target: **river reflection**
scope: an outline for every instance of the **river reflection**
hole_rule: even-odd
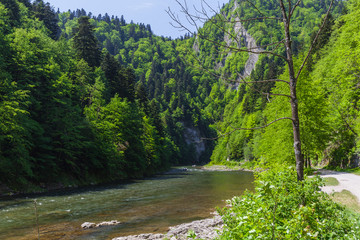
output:
[[[174,172],[143,180],[138,180],[131,183],[104,187],[99,187],[83,190],[76,190],[50,195],[37,196],[40,231],[40,239],[110,239],[114,237],[145,233],[160,233],[165,232],[171,226],[204,218],[210,217],[216,206],[224,206],[224,200],[237,195],[241,195],[245,189],[253,190],[253,173],[240,171],[232,172],[218,172],[204,171],[193,168],[186,172]],[[0,201],[0,239],[37,239],[37,235],[34,204],[35,197]],[[117,226],[86,230],[81,230],[80,225],[84,222],[100,222],[117,220],[123,223]]]

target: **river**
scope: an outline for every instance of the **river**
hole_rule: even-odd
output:
[[[12,239],[21,240],[38,239],[36,224],[34,201],[36,198],[40,235],[40,239],[109,239],[116,237],[144,233],[163,233],[171,226],[204,218],[210,217],[216,206],[224,206],[224,200],[243,193],[245,189],[253,190],[253,174],[249,172],[237,171],[230,172],[214,171],[205,171],[190,167],[187,172],[174,171],[148,179],[133,181],[127,184],[100,186],[90,188],[56,192],[36,196],[10,199],[0,199],[0,239]],[[121,221],[122,225],[84,230],[80,227],[83,222],[98,222],[116,220]]]

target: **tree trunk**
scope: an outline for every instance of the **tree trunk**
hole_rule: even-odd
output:
[[[282,7],[283,19],[285,35],[285,45],[289,72],[290,92],[291,100],[290,98],[292,117],[293,130],[294,144],[294,148],[296,164],[297,177],[298,181],[302,181],[304,178],[304,160],[301,149],[300,130],[300,123],[298,109],[298,102],[296,90],[297,80],[295,76],[293,61],[292,54],[291,44],[290,27],[290,19],[288,19],[282,0],[280,0]]]
[[[300,130],[300,124],[298,112],[298,103],[297,98],[293,98],[291,100],[291,106],[293,122],[293,130],[294,144],[294,148],[296,164],[297,177],[299,181],[303,180],[304,178],[303,174],[304,168],[304,161],[301,149]],[[296,93],[295,92],[295,97],[296,97]],[[295,88],[294,91],[296,92]]]

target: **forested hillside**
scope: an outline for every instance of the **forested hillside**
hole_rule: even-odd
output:
[[[356,25],[358,1],[337,1],[315,46],[310,59],[300,77],[298,87],[301,137],[304,157],[306,166],[320,163],[334,167],[345,167],[358,166],[358,131],[357,88],[358,77],[356,73],[359,69],[356,58],[357,52],[357,43]],[[262,130],[238,131],[219,139],[218,143],[212,156],[212,161],[218,163],[226,163],[232,160],[236,162],[246,160],[254,162],[261,160],[266,162],[294,164],[292,126],[290,121],[280,121]],[[286,98],[276,96],[269,98],[260,95],[257,89],[265,92],[271,89],[271,93],[278,94],[290,94],[282,82],[272,84],[268,82],[262,86],[256,83],[244,86],[245,93],[240,89],[224,108],[224,119],[217,124],[222,133],[233,132],[235,128],[249,128],[260,127],[278,118],[291,116],[290,107]],[[293,46],[295,68],[299,68],[319,28],[325,10],[329,5],[330,1],[303,1],[294,16],[292,33],[294,33]],[[284,63],[278,58],[269,58],[265,56],[261,56],[256,68],[252,73],[248,81],[259,81],[265,79],[288,79],[288,69],[282,67]],[[280,29],[265,28],[261,29],[262,21],[255,24],[247,26],[257,41],[259,45],[270,44],[269,36],[275,36]],[[260,10],[265,11],[272,8],[264,3],[258,6]]]
[[[128,23],[123,18],[104,16],[93,17],[83,9],[75,12],[56,13],[53,7],[42,1],[24,1],[9,0],[0,2],[1,22],[1,49],[0,158],[0,182],[15,189],[23,189],[27,186],[49,186],[98,183],[144,176],[168,169],[172,165],[205,162],[209,159],[213,143],[200,142],[200,137],[212,137],[217,133],[209,131],[208,121],[200,115],[200,100],[193,100],[200,90],[206,97],[211,88],[211,78],[206,78],[201,84],[199,79],[203,77],[199,72],[195,72],[180,59],[177,48],[183,44],[183,38],[173,41],[167,38],[154,36],[149,25]]]
[[[55,12],[54,8],[41,0],[0,0],[0,183],[19,190],[29,185],[45,187],[59,185],[99,183],[150,175],[174,165],[212,162],[219,163],[271,161],[294,163],[291,124],[280,122],[262,130],[246,131],[233,131],[239,127],[251,128],[262,125],[269,120],[288,115],[290,110],[285,99],[267,97],[258,93],[254,88],[279,93],[286,91],[280,84],[269,83],[237,84],[240,75],[252,82],[284,77],[288,74],[281,58],[261,54],[254,69],[247,69],[247,62],[252,56],[243,52],[229,52],[222,46],[212,44],[189,34],[175,40],[154,35],[150,25],[128,22],[122,17],[105,15],[94,16],[83,9],[72,12]],[[359,129],[357,103],[358,67],[358,0],[349,2],[336,1],[325,29],[317,43],[315,51],[299,82],[300,107],[302,138],[306,160],[317,163],[323,160],[334,166],[347,166],[356,160]],[[302,1],[293,17],[293,46],[298,65],[313,39],[331,0],[317,1]],[[240,47],[246,46],[249,34],[258,45],[268,45],[281,39],[282,25],[269,25],[269,20],[244,23],[241,27],[248,35],[241,35]],[[227,35],[238,34],[236,26],[219,21],[215,26],[209,20],[199,32],[225,44],[233,44]],[[251,18],[257,16],[251,5],[239,4],[233,0],[221,9],[222,15],[230,19],[237,17]],[[276,1],[256,0],[257,9],[275,16],[278,11]],[[277,54],[285,54],[279,47]]]

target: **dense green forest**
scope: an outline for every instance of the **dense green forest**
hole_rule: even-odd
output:
[[[282,58],[261,54],[255,68],[247,78],[252,84],[237,84],[233,82],[245,69],[249,54],[242,52],[229,54],[223,45],[216,45],[190,34],[175,40],[153,34],[150,25],[129,23],[122,17],[105,15],[94,16],[83,9],[65,12],[56,12],[53,7],[41,0],[0,0],[0,183],[21,191],[30,186],[42,186],[99,183],[150,175],[176,165],[205,163],[228,164],[270,162],[276,164],[294,164],[291,123],[283,121],[261,130],[237,131],[233,129],[258,127],[276,118],[289,116],[290,110],[286,99],[261,95],[255,89],[281,94],[287,91],[280,83],[255,83],[266,79],[286,78],[288,73]],[[359,53],[359,0],[335,1],[331,15],[315,47],[314,52],[299,80],[299,109],[304,156],[308,164],[324,163],[333,166],[347,167],[357,163],[358,156],[359,112],[358,107]],[[302,1],[293,16],[292,22],[294,61],[298,68],[317,31],[331,0],[313,1]],[[244,23],[243,26],[260,47],[282,39],[282,26],[265,20]],[[199,32],[219,42],[227,43],[227,34],[235,34],[233,25],[219,21],[215,25],[209,20]],[[229,20],[235,13],[242,18],[255,18],[257,13],[250,5],[239,5],[233,0],[220,10]],[[256,9],[275,16],[279,11],[276,1],[256,0]],[[283,56],[284,50],[279,48],[276,53]]]
[[[302,143],[305,160],[307,165],[320,163],[334,167],[349,167],[358,165],[358,134],[357,85],[359,68],[357,57],[357,34],[358,27],[355,23],[358,18],[358,1],[352,1],[346,2],[338,1],[335,6],[316,45],[311,58],[299,79],[298,93]],[[282,121],[259,131],[243,131],[220,138],[211,159],[219,163],[228,160],[240,161],[245,160],[262,160],[268,162],[294,164],[292,134],[290,121]],[[290,109],[287,99],[275,96],[270,99],[265,98],[252,89],[248,89],[245,93],[238,91],[234,97],[229,100],[224,110],[224,119],[216,124],[223,133],[233,131],[233,126],[250,128],[263,125],[267,122],[278,118],[291,116]],[[294,38],[295,67],[299,68],[320,24],[322,9],[321,4],[328,5],[330,1],[321,1],[314,3],[303,1],[303,4],[294,15],[293,32],[300,37]],[[277,78],[284,79],[288,78],[288,72],[286,68],[281,68],[282,64],[276,60],[276,65],[264,57],[267,62],[260,61],[250,77],[254,81]],[[282,83],[278,82],[270,87],[272,93],[287,95],[288,91]],[[249,32],[253,31],[256,39],[261,23],[250,27]],[[270,34],[264,34],[264,36],[276,35],[276,29],[269,28]],[[270,43],[261,36],[258,41],[266,41],[261,45]],[[316,8],[320,11],[316,17]],[[256,84],[254,88],[262,88]],[[296,26],[302,26],[299,30]]]
[[[43,186],[98,183],[147,176],[167,169],[173,165],[200,162],[205,163],[210,156],[213,143],[201,143],[196,146],[195,140],[201,136],[215,136],[215,132],[210,130],[208,121],[200,116],[200,108],[194,100],[198,86],[200,73],[191,73],[192,69],[186,66],[178,56],[178,47],[182,44],[182,40],[171,41],[167,38],[154,36],[149,25],[128,23],[123,18],[104,16],[93,17],[82,9],[75,12],[56,13],[51,5],[42,1],[11,1],[1,1],[1,49],[0,158],[0,182],[15,189],[24,189],[26,185]],[[206,85],[205,96],[211,88],[210,79],[206,79]]]

